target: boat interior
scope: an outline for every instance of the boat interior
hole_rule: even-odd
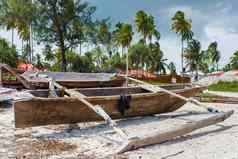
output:
[[[127,94],[137,94],[148,93],[152,93],[151,91],[138,86],[136,87],[118,87],[110,88],[112,87],[98,88],[89,88],[73,89],[84,95],[89,97],[94,96],[113,96]],[[49,95],[49,90],[36,90],[32,91],[27,91],[30,93],[34,96],[36,97],[47,98]],[[192,86],[186,85],[163,85],[165,86],[160,86],[168,90],[179,90],[191,87]],[[56,90],[56,94],[60,97],[62,97],[66,94],[62,92],[64,91]]]

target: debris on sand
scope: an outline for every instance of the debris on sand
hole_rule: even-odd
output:
[[[62,141],[54,139],[35,139],[37,140],[33,140],[32,145],[32,149],[36,152],[40,152],[47,151],[51,154],[57,154],[62,152],[63,151],[69,151],[73,150],[77,148],[77,146],[71,143],[69,143]]]

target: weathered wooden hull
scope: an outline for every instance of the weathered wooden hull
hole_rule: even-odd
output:
[[[57,124],[76,123],[82,122],[99,121],[103,119],[80,101],[76,99],[72,98],[41,98],[37,97],[30,100],[24,101],[19,101],[14,103],[15,119],[15,126],[18,128],[53,124]],[[130,103],[130,107],[123,116],[117,109],[120,96],[119,95],[103,96],[90,96],[86,98],[90,103],[97,105],[101,105],[104,110],[109,114],[111,118],[116,119],[131,117],[142,116],[164,113],[175,111],[185,104],[185,101],[180,99],[161,92],[157,93],[147,93],[131,94],[132,98]],[[182,89],[175,91],[177,93],[186,97],[190,97],[195,95],[204,88],[198,87],[194,88],[190,88]],[[100,90],[102,93],[103,91],[99,89],[93,93],[96,94],[100,94]],[[118,92],[114,93],[118,95]]]
[[[50,75],[48,77],[54,78],[55,81],[61,85],[68,88],[86,88],[107,87],[118,87],[122,86],[125,82],[125,78],[117,76],[111,76],[114,74],[106,73],[86,73],[66,72],[38,72],[40,74]],[[30,71],[22,72],[18,70],[14,69],[9,66],[5,64],[0,64],[0,85],[4,85],[5,87],[9,87],[24,88],[33,90],[38,89],[48,89],[49,87],[48,81],[46,78],[40,77],[33,77],[35,76],[37,72]],[[3,73],[3,71],[8,73],[9,74],[10,74],[16,78],[15,80],[4,80],[2,79]]]
[[[70,88],[89,88],[106,87],[115,87],[122,86],[124,84],[125,80],[124,78],[117,78],[115,79],[114,79],[106,81],[57,81],[56,79],[56,82],[65,87]],[[40,89],[48,89],[49,87],[49,86],[48,82],[34,82],[28,81],[29,87],[28,89],[33,89],[31,90]]]
[[[46,76],[52,78],[58,83],[63,86],[69,88],[86,88],[107,87],[119,87],[123,85],[125,81],[125,78],[117,76],[111,76],[114,74],[106,73],[86,73],[66,72],[39,72],[38,74]],[[29,87],[28,89],[47,89],[49,88],[48,81],[46,78],[34,75],[37,72],[33,72],[29,71],[21,75],[22,79],[23,79],[28,83]]]

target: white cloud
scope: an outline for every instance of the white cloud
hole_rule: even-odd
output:
[[[184,11],[182,12],[186,13],[186,15],[190,17],[191,16],[193,12],[193,8],[190,6],[173,6],[175,7],[167,8],[165,9],[160,11],[159,13],[163,15],[169,16],[170,17],[174,16],[177,11]]]
[[[226,3],[223,1],[218,2],[215,6],[216,10],[221,13],[225,14],[230,12],[232,9],[233,8],[231,4],[230,3]]]
[[[158,27],[161,32],[162,36],[160,41],[161,47],[165,54],[165,57],[169,59],[169,61],[174,61],[176,64],[178,69],[181,70],[181,60],[180,55],[181,45],[178,36],[174,33],[170,31],[171,18],[176,12],[176,11],[180,10],[186,13],[187,18],[192,19],[193,30],[195,34],[195,38],[201,42],[203,49],[206,49],[210,42],[217,41],[219,49],[222,55],[221,64],[223,65],[228,63],[230,57],[234,51],[238,49],[237,43],[238,39],[238,27],[237,14],[231,13],[233,8],[232,3],[228,3],[224,1],[221,1],[215,4],[209,5],[210,3],[205,4],[203,8],[199,8],[195,5],[179,5],[175,6],[174,3],[169,6],[165,6],[159,7],[155,12],[157,13],[152,13],[155,17],[158,22]],[[7,32],[3,30],[0,30],[0,36],[4,37],[11,41],[11,32]],[[121,20],[122,21],[128,20],[129,15],[126,13],[124,13],[122,18],[115,17],[116,15],[113,17],[115,21]],[[21,41],[17,37],[14,42],[17,43],[19,50],[21,46]],[[135,35],[135,42],[139,39],[138,35]],[[38,49],[35,47],[39,53],[40,49]]]
[[[221,2],[216,5],[210,8],[210,11],[202,9],[196,9],[190,6],[177,6],[165,9],[160,12],[163,16],[171,17],[179,10],[185,12],[186,16],[192,19],[193,30],[195,34],[195,38],[199,40],[202,45],[202,49],[207,49],[207,47],[211,42],[216,41],[218,42],[218,47],[221,52],[221,65],[223,66],[229,62],[230,57],[238,48],[237,44],[238,38],[238,30],[236,29],[238,25],[237,18],[236,16],[229,13],[232,9],[232,5]],[[174,61],[178,64],[180,69],[180,43],[176,42],[176,38],[166,38],[161,40],[161,45],[167,54],[168,58]]]
[[[207,44],[213,41],[217,41],[218,43],[218,47],[221,52],[222,57],[221,64],[224,65],[228,63],[231,56],[238,48],[237,44],[238,38],[238,32],[233,28],[228,28],[222,25],[213,24],[209,24],[204,27],[205,34],[206,36],[206,40],[203,42]]]
[[[180,46],[181,44],[179,40],[179,38],[173,37],[167,37],[163,38],[163,36],[160,41],[161,50],[164,52],[165,59],[166,57],[168,60],[168,62],[174,62],[178,71],[181,71],[181,46]]]
[[[19,37],[16,30],[14,30],[14,37],[13,42],[17,49],[20,54],[23,52],[21,52],[22,50],[22,41]],[[5,38],[11,45],[12,39],[12,33],[11,29],[10,31],[8,31],[4,29],[0,29],[0,37],[1,37]],[[36,41],[34,41],[33,44],[34,54],[36,54],[41,53],[39,52],[43,49],[43,45],[38,45]]]
[[[6,39],[10,44],[12,40],[12,31],[8,31],[4,29],[0,29],[0,37],[2,37]],[[13,38],[14,42],[15,46],[16,45],[19,50],[21,46],[21,41],[17,35],[16,31],[14,31],[14,40]]]
[[[217,3],[216,2],[215,7],[219,8],[223,6],[224,6],[224,1],[221,1]]]

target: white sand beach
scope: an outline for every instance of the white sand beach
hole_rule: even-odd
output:
[[[182,137],[160,144],[150,146],[118,155],[115,154],[121,143],[120,137],[107,126],[103,123],[84,123],[72,125],[63,125],[38,127],[21,129],[14,129],[13,108],[1,108],[0,117],[0,131],[1,135],[0,140],[1,144],[0,151],[0,158],[14,158],[15,156],[18,158],[34,158],[38,159],[45,158],[49,159],[68,158],[80,158],[84,159],[99,158],[116,158],[149,159],[153,158],[170,159],[219,159],[234,159],[238,158],[238,115],[237,113],[238,109],[237,105],[227,104],[208,104],[211,105],[217,105],[217,108],[224,110],[235,110],[235,114],[225,121],[219,124],[204,128]],[[202,109],[188,104],[175,112],[161,115],[136,118],[117,121],[119,127],[126,131],[130,137],[137,136],[144,136],[158,132],[162,132],[177,126],[212,116]]]

